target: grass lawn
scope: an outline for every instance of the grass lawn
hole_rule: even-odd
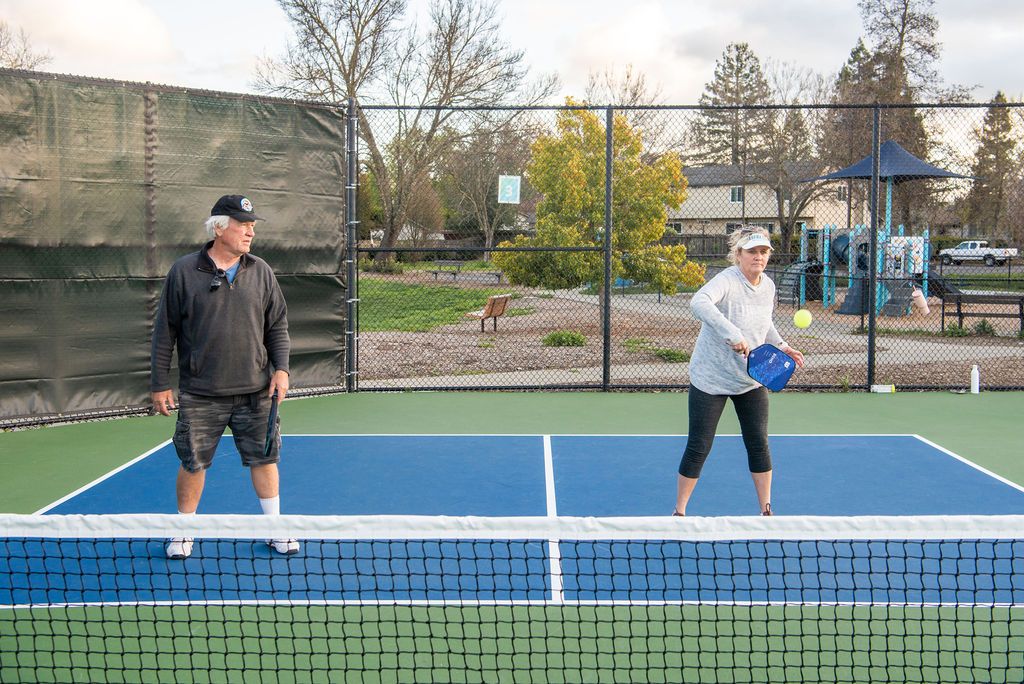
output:
[[[1017,277],[1008,278],[1005,270],[1000,273],[959,275],[946,275],[942,277],[962,288],[966,288],[974,290],[991,290],[1005,292],[1024,292],[1024,278]]]
[[[489,296],[506,293],[508,289],[464,289],[446,286],[411,285],[370,278],[362,278],[359,285],[360,308],[359,329],[363,332],[398,331],[409,332],[426,332],[441,326],[456,323],[462,320],[465,313],[483,308]]]
[[[480,259],[478,260],[463,261],[461,267],[461,271],[496,271],[498,270],[494,263]],[[403,270],[404,271],[434,270],[438,267],[433,260],[425,259],[424,260],[412,262],[400,262]]]

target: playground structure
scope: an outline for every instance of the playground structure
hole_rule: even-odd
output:
[[[832,262],[831,237],[835,226],[827,225],[820,229],[810,229],[805,225],[801,227],[799,259],[785,267],[776,284],[778,301],[802,308],[809,300],[822,301],[824,309],[835,303],[836,280]]]
[[[930,244],[928,228],[921,236],[904,236],[904,226],[898,225],[895,235],[891,234],[888,224],[877,235],[875,310],[884,316],[902,316],[910,313],[914,288],[920,287],[924,296],[928,297]],[[855,315],[867,314],[867,284],[870,272],[869,265],[870,238],[868,226],[856,225],[848,235],[848,255],[856,255],[848,263],[848,294],[837,313]]]
[[[870,244],[868,227],[857,224],[849,232],[841,233],[836,225],[826,225],[819,229],[801,228],[799,259],[785,268],[777,283],[778,301],[802,308],[810,301],[821,301],[825,310],[839,303],[838,314],[859,315],[867,313],[867,282],[869,275],[869,256]],[[882,316],[902,316],[910,313],[914,288],[920,288],[924,296],[928,297],[930,285],[938,284],[934,295],[957,294],[956,288],[940,279],[930,279],[929,262],[931,248],[928,229],[920,236],[906,236],[904,226],[899,225],[891,235],[887,227],[880,230],[877,239],[876,271],[877,275],[875,308]],[[841,304],[837,301],[836,284],[840,276],[836,269],[840,266],[847,267],[847,293]]]
[[[802,307],[808,298],[821,299],[824,308],[831,306],[835,300],[832,258],[848,266],[848,292],[837,314],[864,315],[868,310],[868,281],[870,277],[871,258],[875,258],[875,311],[884,316],[902,316],[910,313],[915,289],[919,287],[926,299],[929,293],[929,271],[930,245],[928,228],[919,236],[907,236],[903,225],[892,228],[892,194],[895,183],[926,179],[970,178],[923,162],[891,139],[880,146],[877,171],[873,169],[875,159],[872,154],[850,166],[809,181],[858,179],[867,180],[874,178],[885,181],[885,205],[884,224],[877,229],[875,255],[870,255],[871,229],[863,225],[853,225],[845,235],[837,235],[835,226],[826,226],[812,234],[804,226],[801,233],[801,260],[788,267],[779,281],[787,287],[787,297]],[[932,281],[934,295],[943,296],[960,291],[940,278]],[[808,274],[820,274],[820,297],[811,297],[807,289]],[[807,246],[809,239],[820,235],[814,257],[809,259]]]

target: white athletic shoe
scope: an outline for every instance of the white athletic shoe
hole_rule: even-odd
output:
[[[293,555],[299,552],[300,546],[298,541],[294,539],[273,539],[267,541],[267,544],[276,552],[283,555]]]
[[[182,537],[180,538],[174,538],[169,541],[166,547],[166,554],[169,559],[179,560],[183,560],[187,558],[192,554],[194,542],[192,537]]]

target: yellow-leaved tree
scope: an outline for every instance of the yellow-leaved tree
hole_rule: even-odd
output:
[[[687,183],[679,155],[673,152],[657,155],[644,151],[642,131],[631,127],[624,115],[613,116],[612,276],[642,282],[662,293],[674,293],[679,283],[693,288],[703,283],[705,266],[688,260],[684,246],[665,246],[658,244],[665,230],[668,208],[677,209],[686,198]],[[543,198],[537,208],[536,234],[531,237],[519,236],[512,242],[500,243],[504,247],[574,247],[603,245],[605,197],[605,128],[603,118],[590,109],[565,109],[558,113],[555,134],[541,135],[531,146],[531,159],[525,170],[528,182]],[[603,284],[603,255],[598,252],[530,252],[496,252],[492,258],[513,284],[554,289],[572,288],[586,283]]]

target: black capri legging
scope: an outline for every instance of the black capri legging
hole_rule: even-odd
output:
[[[762,387],[737,395],[713,395],[705,393],[691,385],[688,399],[689,429],[688,440],[678,471],[682,476],[695,479],[699,477],[704,463],[711,450],[718,424],[727,400],[732,400],[741,427],[741,431],[748,458],[749,471],[753,473],[767,472],[772,469],[767,430],[769,397],[767,389]]]

